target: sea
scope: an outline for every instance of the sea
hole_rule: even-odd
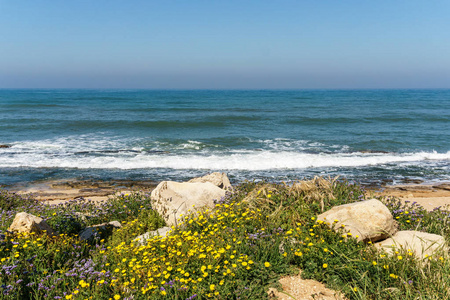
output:
[[[351,181],[366,184],[396,184],[412,182],[438,182],[450,180],[450,89],[352,90],[142,90],[110,89],[0,89],[0,185],[8,186],[20,183],[62,179],[99,180],[123,179],[130,180],[184,180],[216,171],[226,172],[233,183],[245,180],[287,182],[318,176],[346,178]]]

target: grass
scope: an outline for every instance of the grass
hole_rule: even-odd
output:
[[[245,182],[238,186],[212,209],[186,216],[182,224],[166,238],[154,237],[141,246],[133,239],[139,235],[163,226],[163,221],[152,208],[149,195],[138,193],[118,196],[98,206],[87,200],[72,201],[61,205],[47,205],[3,191],[0,195],[0,227],[2,238],[0,245],[0,299],[268,299],[267,290],[269,286],[275,286],[280,276],[292,273],[301,268],[303,277],[319,280],[334,289],[341,291],[350,299],[449,299],[450,264],[446,257],[428,257],[426,265],[417,260],[412,253],[400,252],[390,256],[376,251],[372,245],[359,242],[352,238],[344,238],[345,232],[334,232],[316,219],[317,215],[336,205],[364,200],[366,193],[361,187],[336,178],[316,178],[309,181],[289,185],[281,184]],[[415,203],[403,204],[393,197],[383,199],[398,222],[401,230],[414,229],[449,236],[448,212],[439,208],[429,213]],[[6,231],[16,213],[24,211],[43,217],[60,235],[56,237],[39,236],[32,234],[13,234]],[[124,226],[110,233],[100,231],[94,240],[87,242],[78,240],[77,233],[88,226],[113,220],[121,222]]]

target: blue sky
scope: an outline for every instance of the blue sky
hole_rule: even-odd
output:
[[[0,88],[96,88],[217,89],[376,88],[450,88],[450,0],[433,1],[396,0],[384,1],[355,0],[285,1],[281,0],[237,1],[192,0],[188,1],[132,1],[98,0],[92,1],[0,0]]]

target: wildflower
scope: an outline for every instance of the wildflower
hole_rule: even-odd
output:
[[[323,267],[325,270],[328,266],[328,264],[324,263],[323,266]]]
[[[404,258],[400,255],[398,256],[397,257],[398,260],[402,260]]]
[[[114,297],[115,300],[119,300],[120,299],[120,295],[117,295],[117,293]]]
[[[265,262],[264,265],[267,269],[268,268],[272,265],[268,262]]]
[[[213,284],[210,285],[210,290],[213,291],[215,290],[215,285]]]
[[[397,279],[398,277],[399,276],[391,273],[389,276],[394,279]]]

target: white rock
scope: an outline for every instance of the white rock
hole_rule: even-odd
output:
[[[232,188],[231,184],[226,174],[226,173],[215,172],[210,174],[209,174],[202,177],[194,178],[188,181],[188,182],[192,183],[199,182],[205,183],[203,182],[209,182],[220,188],[224,189],[228,189]]]
[[[393,235],[397,230],[397,224],[394,220],[392,215],[387,207],[381,202],[375,199],[363,201],[337,206],[328,211],[318,216],[318,220],[324,221],[336,230],[344,225],[346,231],[350,232],[358,241],[376,241],[381,240]]]
[[[29,233],[34,232],[39,234],[44,232],[51,236],[56,235],[56,232],[41,218],[25,212],[20,212],[22,213],[17,213],[11,225],[8,229],[8,231],[21,233],[24,232]]]
[[[169,227],[178,224],[177,220],[183,213],[184,217],[189,211],[189,210],[194,211],[204,207],[213,208],[214,206],[214,200],[219,200],[225,196],[226,191],[208,182],[200,183],[202,182],[191,183],[189,182],[181,183],[170,181],[163,181],[151,192],[152,206],[164,219]]]
[[[446,246],[444,237],[439,235],[427,233],[416,231],[400,231],[393,235],[392,237],[380,242],[374,244],[376,247],[384,249],[387,253],[392,254],[396,251],[402,249],[414,253],[416,257],[422,259],[433,254],[441,252],[448,252],[448,248]]]
[[[121,228],[122,226],[120,222],[116,221],[112,221],[110,222],[104,223],[96,225],[91,226],[84,229],[84,230],[80,232],[79,236],[80,240],[89,240],[93,238],[95,233],[98,231],[103,231],[108,229],[108,227],[117,228]]]
[[[166,237],[171,233],[172,229],[171,227],[166,227],[168,226],[157,229],[158,230],[148,232],[141,235],[135,238],[134,241],[141,245],[145,244],[146,241],[153,237],[159,237],[163,238]]]

